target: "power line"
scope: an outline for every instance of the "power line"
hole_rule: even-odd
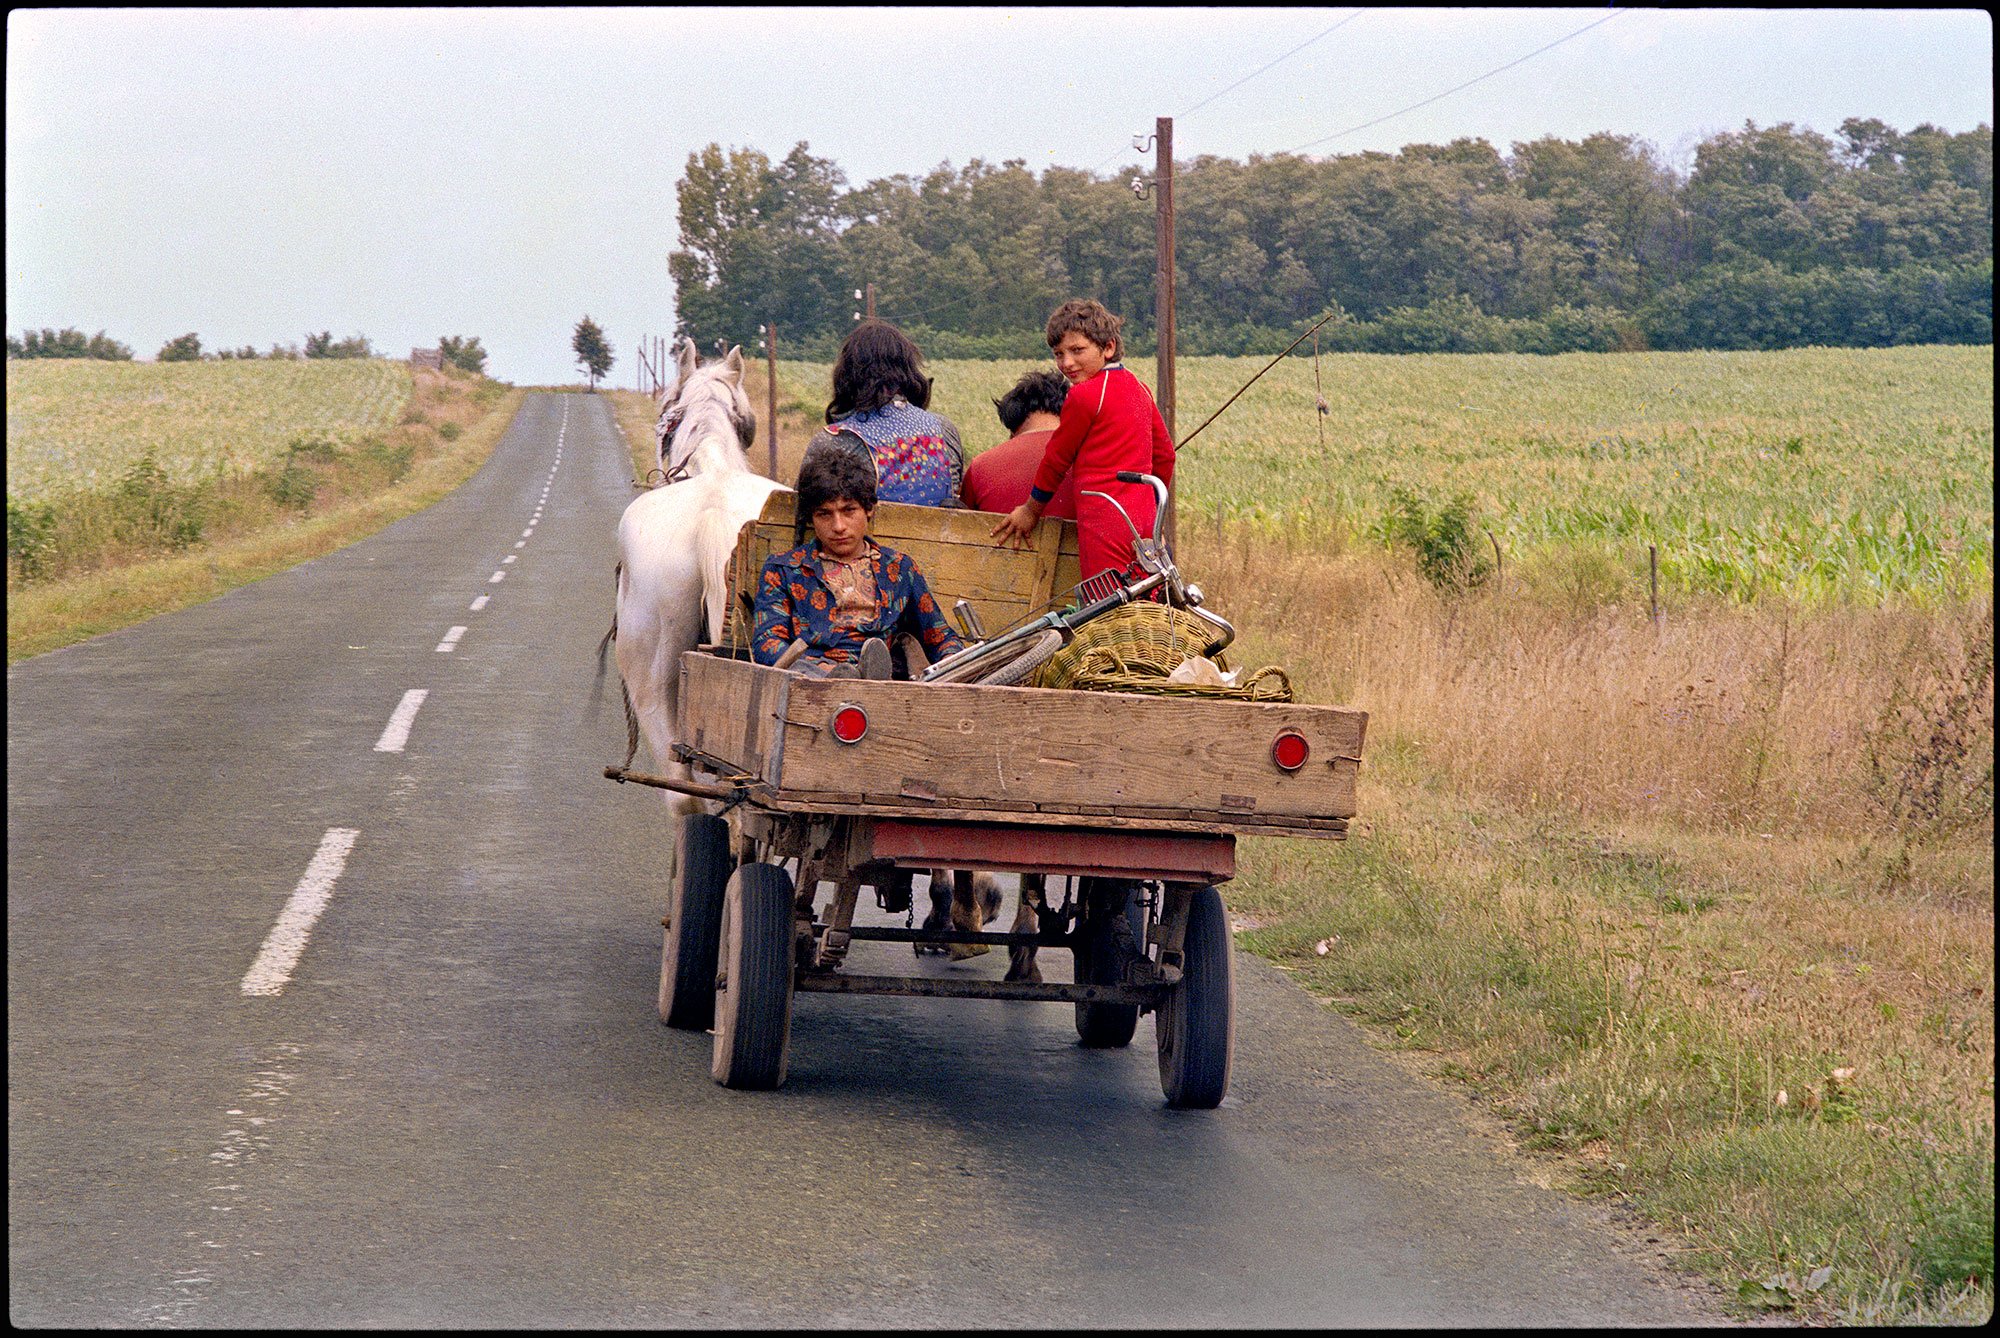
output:
[[[1208,104],[1249,82],[1359,17],[1367,10],[1363,7],[1263,66],[1177,115],[1176,120],[1184,119]],[[1122,149],[1116,150],[1091,169],[1094,174],[1126,151]]]
[[[1184,119],[1196,111],[1262,74],[1359,17],[1367,11],[1364,7],[1257,70],[1179,114],[1176,119]]]
[[[1624,14],[1627,10],[1614,10],[1605,16],[1548,44],[1454,87],[1398,110],[1298,146],[1284,152],[1296,153],[1382,123],[1426,106],[1515,67]],[[1176,184],[1197,174],[1201,169],[1197,167],[1176,174]]]
[[[1295,153],[1373,126],[1415,110],[1497,75],[1620,16],[1627,11],[1615,9],[1604,17],[1517,59],[1448,90],[1389,114],[1308,143],[1288,151]]]

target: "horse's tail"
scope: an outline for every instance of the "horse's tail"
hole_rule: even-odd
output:
[[[611,626],[600,640],[596,654],[597,667],[588,706],[588,717],[594,720],[601,708],[602,689],[606,670],[606,653],[616,639],[617,629],[617,606],[615,601]],[[628,736],[636,735],[636,718],[630,701],[629,690],[625,689],[621,678],[621,688],[624,698]],[[622,560],[613,566],[616,597],[622,599],[624,592]],[[629,750],[625,766],[630,767],[632,754]]]
[[[733,557],[739,525],[727,507],[711,506],[701,512],[696,523],[695,545],[701,572],[705,628],[708,640],[719,641],[722,635],[727,612],[728,572]]]

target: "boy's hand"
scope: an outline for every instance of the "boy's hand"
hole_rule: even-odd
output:
[[[1040,517],[1040,508],[1030,499],[1013,510],[990,532],[991,537],[1000,538],[1018,547],[1025,547]]]

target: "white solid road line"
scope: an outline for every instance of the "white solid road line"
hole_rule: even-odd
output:
[[[274,996],[282,992],[303,951],[311,931],[333,893],[334,885],[358,836],[358,829],[332,828],[327,830],[307,869],[240,985],[245,995]]]
[[[402,752],[406,743],[418,710],[427,696],[427,689],[412,689],[406,692],[374,747],[377,752]]]

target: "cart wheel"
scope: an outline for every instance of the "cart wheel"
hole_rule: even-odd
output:
[[[1170,1108],[1211,1109],[1219,1105],[1228,1087],[1232,1051],[1233,979],[1232,944],[1220,893],[1212,885],[1193,892],[1183,944],[1182,977],[1155,1014],[1161,1085]]]
[[[662,1022],[678,1029],[706,1031],[713,1023],[716,958],[724,890],[732,865],[728,824],[721,818],[707,814],[690,814],[681,818],[680,845],[663,945],[658,1006]]]
[[[762,862],[740,866],[728,881],[725,895],[714,1012],[715,1016],[712,1076],[720,1084],[738,1090],[773,1090],[783,1083],[786,1071],[793,993],[794,941],[794,901],[791,880],[782,868]]]
[[[1135,952],[1144,932],[1143,912],[1130,884],[1099,884],[1084,893],[1087,931],[1083,946],[1075,952],[1075,979],[1082,984],[1117,984],[1122,979],[1121,965],[1126,955],[1120,941]],[[1138,1004],[1075,1003],[1075,1025],[1082,1045],[1088,1048],[1121,1048],[1129,1045],[1135,1034],[1139,1015]],[[1107,890],[1114,894],[1108,905],[1100,899]],[[1122,885],[1123,901],[1115,900],[1115,894]]]

